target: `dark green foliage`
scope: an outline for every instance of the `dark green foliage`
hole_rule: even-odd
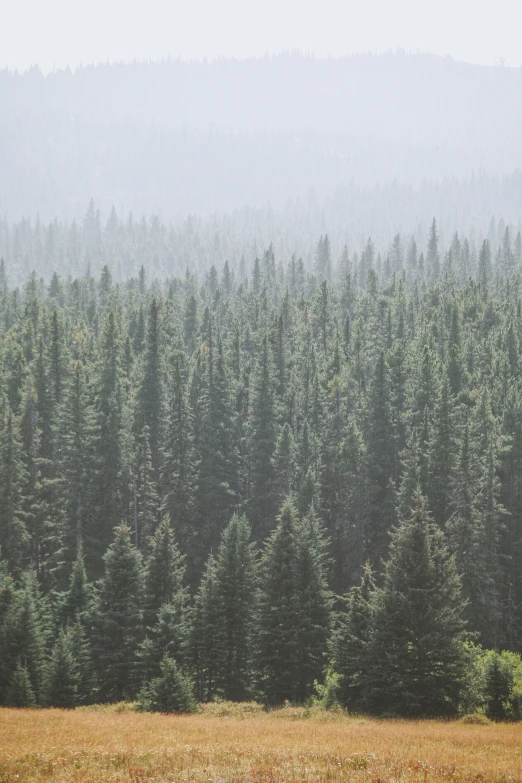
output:
[[[463,643],[466,637],[460,581],[454,563],[447,550],[442,533],[431,521],[424,498],[417,493],[411,517],[403,521],[393,535],[389,558],[386,564],[383,587],[375,594],[367,668],[363,675],[366,687],[365,704],[372,712],[412,716],[441,716],[455,714],[458,709],[466,662]]]
[[[219,610],[220,602],[216,584],[216,569],[215,558],[211,555],[207,562],[195,600],[193,620],[191,631],[191,658],[195,676],[196,694],[199,701],[211,701],[217,691],[218,685],[219,670],[217,662],[222,648],[222,632],[221,619]]]
[[[141,556],[130,541],[130,530],[121,524],[116,528],[114,540],[104,557],[105,573],[100,582],[93,620],[94,630],[95,659],[100,678],[100,697],[106,701],[116,701],[131,697],[135,693],[137,676],[135,662],[135,658],[139,642],[143,634],[142,624],[143,614],[143,576]]]
[[[61,629],[53,646],[51,657],[48,663],[43,690],[45,703],[50,706],[62,708],[72,708],[77,705],[79,700],[78,687],[79,676],[78,665],[74,657],[70,633]]]
[[[272,527],[275,519],[277,496],[275,489],[275,473],[273,459],[276,443],[276,424],[273,391],[272,359],[267,338],[265,336],[261,348],[261,352],[252,385],[251,404],[252,412],[250,438],[250,490],[249,517],[252,521],[257,538],[266,535]]]
[[[325,655],[330,626],[330,598],[324,572],[324,541],[313,513],[302,522],[298,521],[295,508],[287,501],[283,506],[276,529],[269,538],[263,560],[259,624],[258,663],[262,691],[268,703],[277,704],[288,700],[302,703],[312,695],[314,680],[320,678],[326,661]]]
[[[209,593],[208,620],[210,627],[216,629],[213,641],[215,676],[215,690],[228,700],[239,701],[247,699],[252,693],[254,643],[258,595],[257,562],[254,547],[250,540],[250,527],[245,517],[234,515],[224,530],[215,560],[215,572],[214,593]]]
[[[494,653],[488,661],[486,669],[486,698],[487,700],[486,713],[488,717],[494,720],[501,720],[507,718],[507,705],[513,685],[513,677],[512,673],[507,666],[502,666],[503,662],[499,654]]]
[[[161,673],[159,677],[155,678],[145,685],[140,693],[138,708],[145,711],[168,713],[190,713],[195,712],[197,707],[193,694],[192,684],[179,668],[175,661],[165,655],[161,663]]]
[[[5,699],[6,706],[22,708],[25,707],[32,707],[36,706],[36,700],[34,692],[27,667],[19,661],[16,666],[11,678],[7,691]]]
[[[382,353],[377,361],[368,399],[367,422],[365,432],[368,485],[368,519],[365,544],[366,556],[377,563],[379,558],[386,556],[388,546],[389,532],[395,521],[395,514],[393,476],[393,428],[391,416],[389,381],[388,369],[384,355]]]
[[[389,243],[368,239],[359,253],[336,245],[333,233],[286,262],[283,243],[251,252],[246,238],[198,230],[167,231],[159,220],[123,223],[113,211],[104,231],[93,203],[82,226],[0,223],[0,247],[8,250],[0,293],[0,702],[5,703],[13,675],[27,673],[36,704],[44,704],[49,688],[64,703],[133,698],[144,683],[157,679],[164,654],[193,675],[198,699],[227,698],[306,702],[321,685],[331,649],[339,701],[353,711],[448,714],[458,708],[461,661],[464,617],[470,635],[486,649],[522,650],[522,443],[520,241],[511,225],[493,222],[483,244],[432,223],[423,241],[396,234]],[[68,269],[62,276],[49,272],[49,283],[32,273],[23,287],[10,290],[5,275],[20,280],[27,264],[40,263],[40,247]],[[491,668],[491,710],[501,717],[502,677]],[[196,245],[210,260],[191,266]],[[419,490],[428,500],[417,523]],[[331,646],[332,606],[339,610]],[[511,696],[506,716],[517,713]],[[78,264],[87,272],[74,280]]]
[[[183,583],[185,571],[184,559],[177,546],[168,518],[164,517],[149,545],[150,552],[145,565],[145,601],[147,610],[154,621],[161,606],[176,599],[180,594],[184,594]]]
[[[277,527],[269,539],[263,565],[263,590],[261,594],[259,640],[259,666],[263,691],[266,701],[271,704],[282,703],[286,700],[295,701],[297,694],[298,666],[298,643],[297,636],[298,614],[297,577],[296,571],[297,551],[296,530],[297,522],[295,508],[287,502],[282,508]]]
[[[338,626],[332,638],[332,650],[335,669],[339,676],[337,695],[338,700],[341,705],[353,712],[366,710],[368,696],[367,691],[368,685],[367,674],[369,646],[373,624],[373,613],[375,593],[375,585],[370,566],[367,564],[360,586],[353,587],[347,597],[346,610],[340,614]]]
[[[92,589],[87,580],[87,576],[84,561],[82,548],[81,547],[73,564],[68,591],[63,595],[63,601],[60,611],[62,620],[65,624],[84,620],[92,607],[92,599],[93,601]]]
[[[24,471],[21,459],[21,445],[16,422],[10,410],[5,417],[5,409],[2,414],[3,419],[0,423],[0,549],[6,557],[10,570],[19,573],[24,561],[24,556],[28,547],[28,536],[23,515],[22,495],[24,478]]]
[[[505,720],[520,720],[522,716],[522,662],[519,655],[508,652],[499,653],[495,651],[490,651],[485,656],[485,688],[484,692],[485,712],[488,717],[496,721]]]
[[[0,700],[5,700],[11,679],[20,663],[27,670],[36,702],[41,699],[45,670],[46,648],[49,637],[49,617],[46,605],[33,574],[28,573],[24,575],[22,586],[15,592],[8,586],[0,628],[0,649],[2,653],[2,666],[0,670]]]

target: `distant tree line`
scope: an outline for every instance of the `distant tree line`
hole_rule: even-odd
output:
[[[335,682],[335,698],[348,709],[376,714],[449,715],[481,705],[494,717],[518,717],[522,695],[522,547],[521,240],[507,229],[497,250],[484,239],[477,254],[457,235],[443,252],[434,220],[425,248],[395,238],[384,258],[369,239],[362,250],[334,257],[328,237],[322,235],[315,248],[313,270],[296,257],[283,264],[270,248],[240,274],[229,266],[147,284],[145,272],[116,284],[106,266],[99,276],[40,279],[32,272],[22,290],[8,286],[6,265],[0,264],[0,657],[0,703],[63,706],[135,698],[148,687],[144,703],[170,704],[166,681],[187,703],[196,700],[259,698],[270,705],[307,702],[324,682]]]

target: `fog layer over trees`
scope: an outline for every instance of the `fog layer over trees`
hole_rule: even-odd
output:
[[[424,178],[470,177],[472,173],[510,174],[522,165],[522,72],[517,68],[473,66],[429,55],[389,55],[320,60],[296,54],[256,60],[95,66],[43,75],[36,67],[23,75],[0,72],[0,170],[2,174],[0,212],[14,218],[39,214],[45,219],[82,217],[91,197],[106,215],[114,204],[121,215],[159,213],[167,221],[184,217],[188,212],[209,213],[268,205],[279,208],[314,189],[320,197],[331,195],[338,185],[367,188],[397,180],[418,186]],[[500,207],[489,201],[489,214],[499,214]],[[378,199],[372,206],[377,215],[384,206]],[[414,219],[428,219],[415,207]],[[358,201],[356,190],[349,193],[349,200]],[[441,214],[440,203],[429,213]]]

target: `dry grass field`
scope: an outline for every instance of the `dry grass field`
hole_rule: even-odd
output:
[[[522,725],[469,725],[458,722],[413,722],[360,719],[318,712],[305,718],[303,711],[288,709],[265,714],[253,706],[234,710],[214,705],[198,715],[182,717],[109,710],[82,709],[71,712],[56,710],[20,710],[0,709],[0,783],[39,783],[45,781],[60,783],[157,782],[218,783],[336,783],[346,781],[377,783],[443,782],[465,783],[469,781],[514,783],[522,780]]]

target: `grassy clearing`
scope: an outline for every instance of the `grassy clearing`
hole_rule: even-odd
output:
[[[110,709],[79,709],[74,712],[0,709],[0,783],[71,783],[145,782],[230,783],[331,783],[355,781],[374,783],[488,782],[517,783],[522,781],[522,726],[518,724],[475,725],[462,722],[408,722],[349,718],[339,713],[287,709],[265,714],[257,705],[212,704],[196,715],[183,717],[136,713],[121,706]]]

